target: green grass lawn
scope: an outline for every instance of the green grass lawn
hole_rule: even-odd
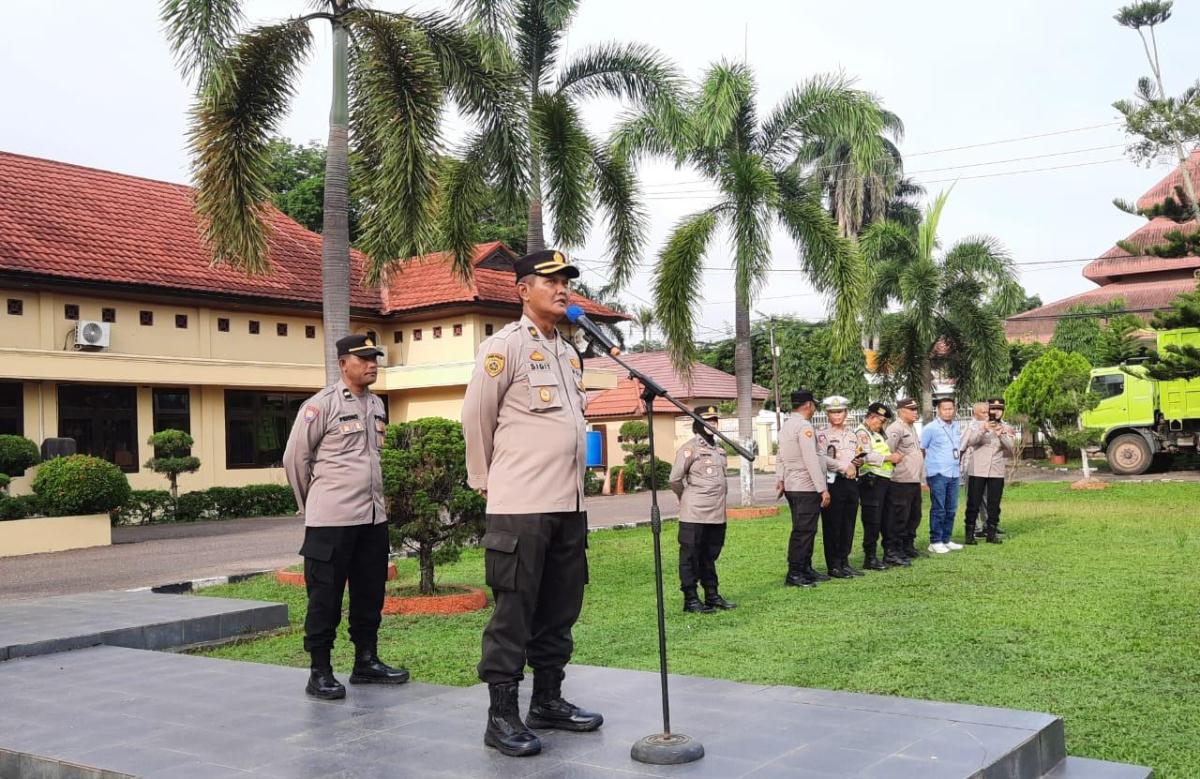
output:
[[[1197,610],[1197,561],[1200,557],[1200,483],[1125,483],[1105,491],[1073,492],[1063,483],[1012,486],[1004,500],[1005,545],[982,545],[852,581],[833,581],[809,590],[783,587],[788,517],[732,522],[720,567],[723,595],[739,603],[738,610],[714,615],[684,615],[675,581],[674,524],[665,528],[671,670],[677,673],[1045,711],[1064,716],[1070,754],[1154,766],[1159,777],[1200,777],[1200,617]],[[591,584],[576,632],[575,662],[648,670],[657,669],[651,543],[649,529],[599,531],[590,537]],[[385,617],[380,650],[386,660],[408,666],[420,681],[460,685],[473,684],[481,630],[491,610],[455,617]],[[293,626],[277,635],[211,650],[212,656],[304,667],[308,661],[300,645],[305,593],[264,578],[203,590],[204,594],[288,602]],[[482,554],[474,549],[457,564],[439,569],[439,581],[483,584]],[[344,622],[334,665],[345,670],[351,663]],[[415,561],[400,562],[400,579],[416,579]]]

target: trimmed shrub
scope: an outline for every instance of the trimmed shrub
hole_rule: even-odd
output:
[[[170,487],[170,492],[173,497],[178,497],[178,478],[180,474],[196,472],[200,467],[200,460],[189,453],[195,441],[188,433],[174,429],[167,429],[154,434],[147,441],[154,449],[157,455],[146,462],[146,467],[152,471],[166,476]]]
[[[655,484],[658,490],[668,489],[668,484],[673,463],[662,459],[655,459]],[[649,477],[649,461],[643,466],[642,483],[645,489],[649,489],[650,484]]]
[[[8,487],[11,482],[11,478],[7,475],[3,473],[0,473],[0,493],[6,492]]]
[[[294,514],[297,509],[292,489],[288,485],[262,484],[243,487],[215,487],[200,491],[188,492],[178,497],[177,521],[189,522],[267,516],[285,516]]]
[[[114,516],[112,523],[122,525],[142,525],[170,521],[172,517],[173,501],[170,493],[166,490],[132,490],[130,497]]]
[[[0,521],[22,519],[42,514],[36,495],[25,495],[16,497],[4,495],[0,495]]]
[[[26,469],[40,462],[40,453],[35,442],[22,436],[10,435],[0,435],[0,472],[14,478],[23,475]]]
[[[584,491],[586,496],[593,496],[601,494],[603,490],[603,477],[598,473],[591,469],[586,469],[584,476]]]
[[[107,513],[125,504],[129,499],[131,490],[126,475],[114,464],[102,459],[87,455],[73,455],[68,457],[55,458],[43,463],[33,481],[32,488],[47,516],[56,516]]]
[[[637,463],[628,463],[621,466],[613,466],[610,470],[610,482],[611,490],[615,492],[617,484],[618,472],[624,472],[624,489],[626,493],[635,492],[641,488],[642,484],[642,475]]]

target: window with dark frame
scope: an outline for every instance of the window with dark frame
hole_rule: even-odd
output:
[[[23,299],[7,299],[7,314],[15,316],[19,316],[23,315]]]
[[[463,332],[463,324],[453,324],[453,334],[456,338],[462,336]]]
[[[59,384],[58,389],[58,437],[74,438],[78,453],[96,456],[114,463],[127,473],[136,473],[139,469],[139,440],[137,426],[137,400],[135,387],[124,385]]]
[[[485,326],[485,335],[490,336],[494,334],[494,325],[488,322]]]
[[[102,321],[108,323],[116,323],[116,312],[115,308],[107,307],[102,308],[101,317]]]
[[[64,304],[64,318],[68,320],[77,321],[80,317],[79,304]]]
[[[305,400],[310,397],[310,393],[269,392],[250,390],[225,390],[226,468],[234,469],[279,467],[291,428],[297,414],[301,412]]]
[[[220,317],[217,320],[217,328],[219,332],[230,332],[230,318]]]
[[[313,325],[305,325],[305,337],[309,339],[314,339],[316,336],[316,327]]]
[[[377,345],[379,344],[379,340],[377,334],[374,330],[368,330],[366,334],[367,338],[371,340],[371,342]]]
[[[399,330],[393,332],[393,344],[399,344],[403,342],[403,331]]]
[[[191,430],[190,421],[190,391],[186,388],[177,388],[155,387],[152,391],[152,418],[153,432],[157,433],[167,430],[179,430],[190,434]],[[161,452],[155,447],[154,457],[162,456]],[[191,455],[189,452],[183,456]]]
[[[412,339],[414,341],[422,341],[422,329],[414,329]]]
[[[188,316],[185,314],[175,314],[175,326],[179,329],[187,329],[188,325]]]
[[[249,334],[260,334],[260,322],[256,320],[249,320],[248,325],[248,330]]]
[[[139,321],[142,326],[153,326],[153,311],[143,310],[139,312]]]
[[[24,409],[23,394],[23,382],[0,382],[0,435],[24,435],[24,426],[23,413]],[[9,477],[22,475],[9,473]]]
[[[438,339],[442,337],[442,326],[435,326],[432,328],[433,334],[433,338]]]
[[[288,332],[288,325],[285,323],[277,323],[276,328],[277,336],[287,336]]]

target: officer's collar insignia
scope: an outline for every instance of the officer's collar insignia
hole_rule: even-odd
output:
[[[538,338],[538,330],[533,326],[528,327],[528,331],[531,337]]]
[[[580,369],[581,367],[580,361],[578,359],[573,357],[574,358],[570,358],[570,363],[572,367],[576,369]]]
[[[505,364],[505,357],[500,354],[492,353],[487,355],[483,363],[484,370],[490,377],[494,378],[503,371]]]
[[[342,391],[343,397],[348,400],[353,399],[353,395],[348,388],[343,388]]]
[[[540,351],[536,350],[530,354],[529,359],[536,362],[541,362],[545,360],[544,355]]]

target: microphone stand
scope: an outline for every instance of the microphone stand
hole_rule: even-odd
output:
[[[629,376],[643,386],[640,396],[645,404],[649,435],[651,511],[650,515],[654,557],[660,678],[663,724],[663,732],[645,736],[631,747],[631,757],[638,762],[661,765],[689,763],[704,757],[704,747],[689,736],[671,732],[668,687],[667,652],[661,542],[661,515],[657,495],[653,408],[655,399],[661,397],[733,448],[739,455],[752,462],[755,456],[726,436],[672,396],[658,383],[621,359],[614,348],[608,355],[628,372]]]

